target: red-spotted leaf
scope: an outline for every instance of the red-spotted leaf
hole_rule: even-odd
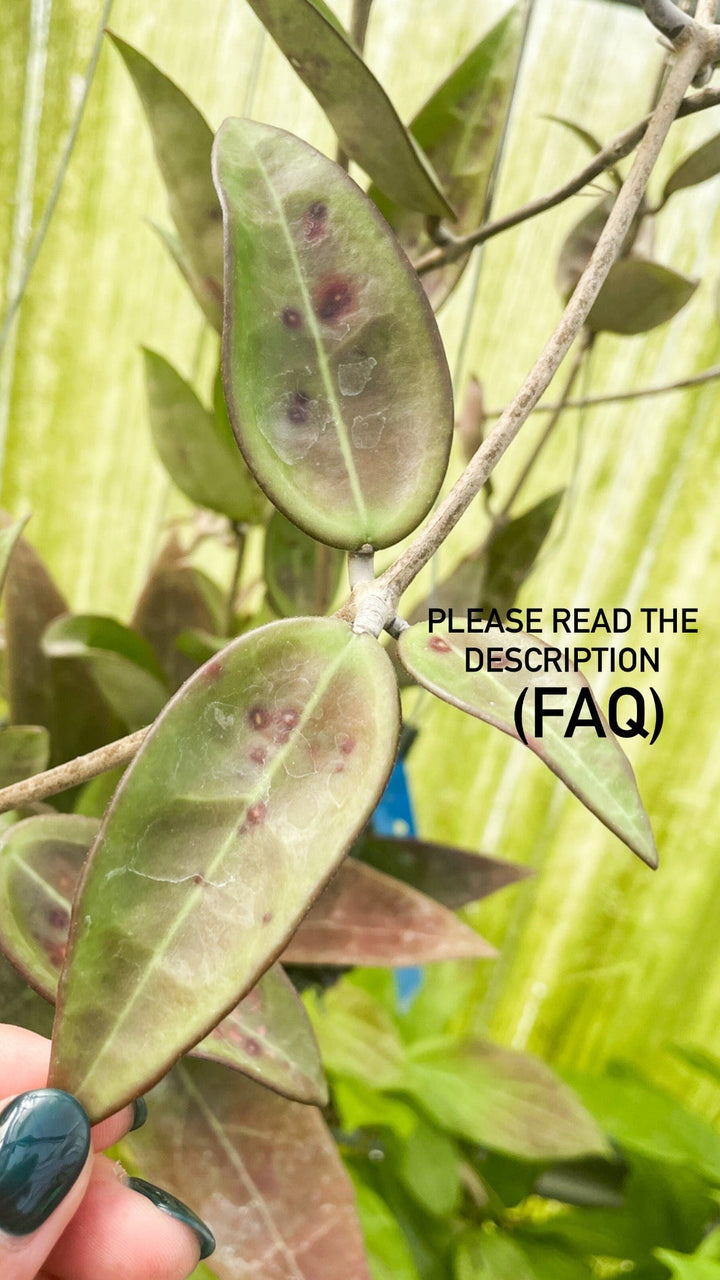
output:
[[[460,236],[474,230],[482,222],[502,140],[522,43],[527,5],[517,4],[492,27],[437,89],[412,122],[409,129],[430,160],[458,217],[452,232]],[[433,247],[423,215],[408,211],[407,202],[372,188],[370,193],[412,259],[416,260]],[[462,276],[471,254],[423,275],[422,284],[436,309],[446,300]]]
[[[398,541],[415,527],[432,504],[444,476],[453,429],[452,396],[448,369],[432,311],[412,269],[374,205],[339,167],[298,139],[282,131],[246,120],[227,120],[216,137],[214,167],[226,224],[226,316],[223,369],[226,398],[235,434],[251,469],[276,506],[312,536],[341,548],[384,547]]]
[[[72,899],[90,846],[98,833],[98,821],[74,815],[58,814],[35,816],[15,825],[0,841],[0,948],[36,991],[48,1001],[55,1003],[60,969],[65,957]],[[305,1010],[292,985],[278,964],[269,969],[248,994],[192,1052],[196,1056],[223,1063],[288,1096],[307,1102],[325,1103],[327,1090],[317,1047]]]
[[[264,551],[264,576],[268,601],[278,615],[284,617],[327,612],[338,590],[344,565],[344,556],[338,549],[319,543],[301,530],[278,511],[272,517],[267,527]]]
[[[46,769],[49,760],[50,744],[48,730],[43,726],[34,726],[10,725],[0,730],[0,786],[4,787],[27,778]]]
[[[339,619],[298,619],[274,623],[243,636],[197,671],[165,708],[118,787],[87,862],[74,907],[67,961],[60,988],[51,1073],[53,1084],[77,1094],[94,1120],[112,1112],[160,1077],[181,1053],[201,1039],[250,989],[281,950],[374,808],[394,761],[399,722],[397,688],[390,660],[374,637],[356,635]]]
[[[220,1280],[335,1280],[340,1273],[344,1280],[370,1280],[351,1186],[330,1133],[317,1109],[286,1100],[245,1078],[214,1064],[184,1061],[150,1095],[148,1124],[122,1142],[131,1167],[191,1205],[215,1233],[218,1248],[212,1257],[212,1270]]]
[[[522,723],[528,745],[574,794],[651,868],[657,866],[657,852],[650,824],[641,800],[630,764],[595,703],[587,680],[575,671],[560,674],[552,668],[540,675],[524,666],[528,650],[537,650],[530,663],[544,666],[544,656],[551,647],[535,635],[493,633],[489,642],[484,634],[453,634],[436,630],[430,635],[428,625],[419,624],[403,632],[398,647],[401,662],[418,682],[442,699],[517,738],[515,720],[516,706],[523,689],[528,691],[522,707]],[[539,691],[561,688],[565,692],[548,695],[548,704],[561,714],[542,719],[543,736],[536,733],[534,702]],[[572,736],[564,736],[580,698],[580,717],[587,722],[575,727]],[[606,736],[600,736],[588,720],[593,711]],[[483,669],[467,671],[466,664],[477,665],[482,658]],[[497,668],[488,672],[491,661]]]
[[[283,955],[284,962],[297,964],[389,966],[422,964],[439,960],[496,956],[495,949],[446,908],[412,887],[351,858],[343,864],[301,924]]]
[[[114,33],[108,33],[132,78],[149,123],[157,162],[167,190],[169,210],[180,238],[179,265],[207,319],[219,330],[222,325],[222,247],[221,215],[212,181],[210,162],[213,134],[202,114],[178,87],[144,56]]]
[[[421,1107],[446,1130],[476,1143],[525,1160],[563,1160],[591,1154],[608,1155],[611,1149],[597,1124],[569,1087],[545,1064],[529,1054],[516,1052],[484,1041],[450,1042],[443,1044],[419,1042],[410,1047],[405,1086]]]
[[[483,898],[527,877],[531,872],[525,867],[455,847],[435,844],[410,838],[386,837],[369,832],[363,835],[353,850],[353,854],[367,864],[411,886],[453,910]]]
[[[170,688],[174,691],[189,677],[198,664],[179,651],[176,641],[183,632],[196,629],[217,635],[225,626],[226,607],[221,592],[215,583],[188,561],[176,537],[172,535],[155,562],[135,606],[131,624],[153,648]]]
[[[405,206],[438,216],[453,215],[453,211],[430,164],[410,132],[405,128],[385,91],[373,75],[334,14],[321,0],[248,0],[252,8],[326,113],[346,153],[360,165],[385,193]]]
[[[164,357],[145,349],[145,370],[150,424],[154,443],[163,464],[177,487],[198,505],[218,512],[239,523],[258,523],[265,517],[267,503],[248,470],[238,449],[223,404],[221,412],[207,410],[190,387]]]

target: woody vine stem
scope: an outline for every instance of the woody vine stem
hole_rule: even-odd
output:
[[[686,92],[693,83],[703,82],[720,57],[720,27],[714,25],[718,0],[698,0],[696,18],[689,18],[670,0],[642,0],[648,17],[660,32],[674,44],[677,57],[639,147],[632,168],[621,189],[594,252],[556,328],[520,388],[443,502],[439,505],[418,536],[383,574],[374,581],[370,575],[371,556],[353,559],[352,594],[339,613],[358,633],[369,632],[378,636],[384,628],[395,634],[406,625],[396,615],[401,595],[437,551],[483,485],[532,412],[582,330],[592,306],[621,248],[641,201],[667,135],[682,106]],[[148,730],[144,729],[65,764],[0,790],[0,812],[31,803],[76,785],[128,761],[136,754]]]

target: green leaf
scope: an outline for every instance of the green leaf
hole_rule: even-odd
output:
[[[430,507],[442,483],[453,431],[450,377],[434,318],[415,274],[374,206],[340,168],[303,142],[282,131],[248,121],[227,120],[216,137],[214,163],[226,224],[227,314],[223,368],[226,397],[235,433],[251,469],[276,506],[314,537],[342,548],[387,547],[412,530]]]
[[[570,230],[562,244],[556,270],[556,285],[561,296],[565,302],[569,299],[590,259],[606,223],[613,204],[612,197],[604,197],[599,201],[595,202]]]
[[[204,408],[191,388],[161,355],[145,349],[145,370],[150,422],[154,442],[162,462],[174,482],[193,502],[221,513],[236,522],[257,523],[263,519],[267,505],[245,464],[236,444],[225,412],[211,412]]]
[[[711,138],[685,158],[672,172],[665,185],[662,198],[662,204],[674,193],[680,190],[698,185],[720,174],[720,133]]]
[[[437,1045],[418,1042],[408,1049],[409,1062],[402,1087],[413,1095],[419,1106],[446,1130],[490,1148],[527,1160],[571,1159],[585,1154],[607,1154],[610,1148],[594,1120],[571,1090],[543,1063],[529,1054],[515,1052],[485,1041],[447,1042]]]
[[[109,1114],[161,1076],[177,1056],[204,1036],[252,986],[280,950],[372,811],[394,761],[398,732],[397,690],[390,661],[374,637],[356,635],[339,619],[304,619],[275,623],[240,638],[191,677],[162,713],[118,787],[86,867],[78,897],[56,1018],[52,1071],[53,1083],[76,1093],[94,1119]]]
[[[612,1161],[589,1158],[584,1160],[558,1164],[542,1173],[535,1184],[535,1193],[546,1198],[573,1205],[594,1208],[621,1208],[625,1202],[623,1190],[628,1168],[623,1160]]]
[[[421,1280],[416,1268],[404,1234],[397,1220],[385,1201],[356,1173],[353,1178],[356,1199],[372,1280]]]
[[[720,1136],[713,1128],[671,1096],[649,1082],[632,1068],[623,1064],[613,1064],[603,1076],[567,1072],[566,1076],[587,1107],[606,1131],[626,1149],[654,1159],[687,1166],[714,1182],[720,1180]]]
[[[409,885],[453,910],[479,900],[527,877],[532,872],[527,868],[478,853],[410,838],[384,837],[366,831],[353,850],[353,854],[369,865]]]
[[[664,1249],[659,1249],[654,1253],[658,1260],[666,1264],[675,1280],[720,1280],[720,1262],[710,1260],[700,1257],[694,1257],[680,1254]]]
[[[590,1280],[595,1273],[584,1261],[555,1247],[514,1238],[494,1230],[473,1233],[462,1240],[457,1250],[455,1266],[455,1280]]]
[[[65,957],[72,901],[88,851],[97,834],[99,823],[89,818],[66,814],[38,815],[17,824],[0,839],[0,946],[12,963],[45,1000],[55,1003],[60,970]],[[192,1051],[192,1055],[225,1064],[286,1095],[305,1102],[326,1103],[327,1090],[318,1051],[305,1010],[292,985],[279,966],[271,967],[236,1008]]]
[[[48,765],[50,749],[50,741],[47,729],[41,726],[31,726],[11,725],[0,730],[0,786],[5,787],[29,777],[44,770]]]
[[[429,158],[458,217],[452,233],[463,236],[476,228],[482,221],[503,135],[522,42],[526,7],[518,3],[493,26],[442,83],[411,122],[410,131]],[[375,187],[369,193],[393,229],[411,259],[416,260],[433,247],[423,216],[408,211],[406,200],[389,198]],[[469,260],[468,255],[425,274],[421,281],[435,309],[439,308],[456,286]]]
[[[131,618],[131,625],[151,645],[171,689],[176,690],[192,673],[197,665],[178,649],[176,640],[186,630],[200,630],[212,634],[220,632],[225,624],[225,604],[218,586],[200,570],[188,561],[180,546],[177,537],[173,535],[162,550],[150,571]]]
[[[374,1088],[395,1090],[402,1087],[406,1058],[405,1049],[391,1017],[375,999],[362,989],[348,983],[343,983],[328,991],[321,1000],[309,993],[304,997],[327,1071],[333,1074],[358,1079]]]
[[[615,262],[591,310],[586,323],[591,332],[611,332],[624,335],[632,335],[646,332],[669,321],[687,304],[697,287],[697,281],[692,280],[654,262],[640,258],[626,258]]]
[[[419,965],[439,960],[494,957],[497,953],[489,944],[448,910],[417,890],[354,859],[349,859],[339,869],[300,925],[282,956],[288,964],[351,965],[376,966]]]
[[[156,657],[143,637],[111,618],[88,615],[66,615],[53,621],[45,631],[42,641],[43,652],[51,659],[77,659],[86,666],[103,697],[121,722],[131,731],[145,726],[157,716],[168,698],[168,689]]]
[[[54,1013],[52,1007],[33,990],[5,956],[0,951],[0,1022],[23,1027],[49,1038],[51,1034]]]
[[[558,490],[504,525],[491,540],[484,557],[484,574],[481,603],[488,609],[494,608],[503,615],[514,603],[522,586],[530,575],[551,528],[564,496],[564,490]],[[465,608],[469,602],[466,597],[463,602]]]
[[[716,1084],[720,1083],[720,1059],[700,1046],[671,1044],[666,1047],[672,1054],[691,1068],[706,1076]]]
[[[288,520],[278,511],[272,515],[266,531],[264,553],[264,575],[268,600],[277,614],[282,617],[326,613],[338,590],[344,565],[344,555],[339,551],[317,542]]]
[[[329,8],[315,0],[247,0],[257,15],[327,115],[346,153],[357,162],[387,195],[408,207],[438,216],[453,215],[453,211],[431,166],[411,134],[402,123],[392,103]]]
[[[198,302],[210,323],[220,331],[222,325],[222,244],[221,215],[211,176],[210,162],[213,134],[204,117],[180,89],[144,56],[114,33],[108,32],[132,78],[149,123],[157,162],[167,190],[169,209],[179,236],[185,266],[183,271]]]
[[[459,1163],[459,1152],[456,1143],[439,1129],[424,1120],[420,1120],[403,1146],[400,1161],[400,1175],[404,1184],[418,1204],[427,1212],[436,1217],[445,1217],[454,1213],[458,1207],[461,1195]]]
[[[417,1127],[419,1118],[416,1111],[407,1104],[394,1097],[385,1095],[358,1081],[339,1078],[335,1082],[332,1092],[333,1105],[337,1111],[343,1129],[350,1133],[359,1128],[388,1129],[400,1138],[407,1139]]]
[[[536,635],[492,633],[489,643],[483,634],[455,634],[435,629],[431,636],[428,624],[419,624],[403,632],[398,645],[399,659],[416,680],[437,696],[516,738],[515,715],[516,702],[524,688],[532,692],[523,705],[522,720],[529,747],[573,792],[576,797],[651,867],[657,866],[657,854],[650,824],[639,796],[632,768],[598,708],[594,708],[607,736],[599,737],[591,724],[579,725],[571,737],[564,737],[566,723],[581,695],[587,701],[593,699],[587,680],[578,672],[534,674],[522,666],[528,650],[536,650],[541,657],[549,647]],[[532,702],[536,690],[561,687],[566,693],[553,695],[553,707],[563,711],[563,716],[544,721],[544,737],[536,738]],[[483,670],[466,671],[467,651],[473,649],[483,654]],[[487,672],[490,651],[503,668]],[[511,660],[520,664],[516,672],[507,663]]]
[[[186,1061],[169,1075],[149,1097],[149,1120],[143,1128],[125,1138],[122,1148],[142,1174],[192,1206],[214,1232],[218,1245],[211,1264],[222,1280],[250,1280],[251,1276],[293,1280],[314,1280],[335,1274],[340,1258],[343,1274],[356,1280],[369,1280],[350,1182],[323,1119],[317,1109],[289,1101],[234,1072],[211,1063]]]

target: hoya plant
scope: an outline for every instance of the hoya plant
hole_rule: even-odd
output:
[[[687,1233],[641,1244],[584,1238],[574,1216],[544,1232],[536,1202],[625,1206],[625,1180],[641,1198],[646,1150],[581,1079],[566,1083],[535,1058],[470,1036],[397,1025],[385,979],[360,972],[333,987],[343,970],[417,966],[448,959],[491,959],[495,951],[456,911],[521,878],[524,871],[494,857],[380,830],[377,813],[401,746],[401,686],[416,686],[525,744],[586,808],[651,869],[659,857],[630,763],[580,672],[564,673],[563,713],[585,707],[571,736],[557,717],[539,735],[532,705],[557,678],[514,667],[507,652],[547,646],[536,636],[503,627],[557,514],[561,492],[517,514],[527,463],[504,505],[495,503],[491,475],[575,343],[575,364],[530,465],[547,443],[599,334],[637,334],[668,321],[690,300],[695,282],[654,260],[653,223],[672,195],[720,170],[717,145],[685,159],[654,206],[645,191],[674,118],[714,104],[703,84],[720,58],[720,33],[704,0],[693,18],[669,0],[645,0],[646,14],[668,44],[668,66],[652,114],[606,147],[583,131],[594,158],[563,190],[493,223],[488,212],[533,5],[521,0],[490,27],[407,127],[362,57],[370,2],[355,0],[350,34],[321,0],[249,0],[257,16],[325,112],[338,142],[334,160],[287,131],[250,118],[227,118],[216,134],[179,86],[117,33],[108,33],[146,112],[173,228],[156,228],[223,350],[209,404],[159,350],[143,351],[150,427],[162,464],[195,511],[166,536],[129,620],[72,611],[17,521],[7,517],[1,534],[8,724],[0,732],[4,829],[0,851],[1,1016],[52,1033],[51,1084],[77,1095],[94,1123],[151,1090],[149,1124],[121,1144],[125,1166],[191,1202],[216,1233],[217,1250],[196,1276],[232,1280],[260,1273],[290,1278],[438,1275],[590,1275],[599,1255],[654,1267],[695,1251],[711,1218],[718,1155],[705,1129],[697,1136],[698,1210]],[[490,431],[476,385],[458,416],[458,446],[468,463],[440,502],[455,430],[452,382],[435,315],[459,285],[474,246],[566,199],[605,172],[611,186],[565,240],[557,274],[566,309],[537,361]],[[481,542],[412,614],[402,598],[479,494],[489,515]],[[447,1220],[417,1238],[406,1199]],[[457,629],[450,608],[482,615],[492,632]],[[369,1254],[338,1145],[354,1178]],[[625,177],[617,166],[637,150]]]

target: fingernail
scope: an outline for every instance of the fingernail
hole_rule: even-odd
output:
[[[146,1123],[148,1116],[148,1108],[144,1097],[138,1097],[133,1104],[133,1119],[129,1132],[134,1132],[139,1129]]]
[[[181,1201],[168,1192],[140,1178],[130,1177],[127,1182],[130,1188],[144,1196],[160,1209],[179,1221],[190,1227],[197,1237],[200,1247],[200,1260],[204,1260],[214,1252],[216,1243],[213,1233],[201,1219]]]
[[[37,1230],[47,1219],[72,1187],[84,1166],[90,1147],[90,1128],[88,1119],[80,1103],[71,1095],[55,1089],[39,1089],[19,1095],[0,1113],[0,1229],[10,1235],[23,1236]]]

